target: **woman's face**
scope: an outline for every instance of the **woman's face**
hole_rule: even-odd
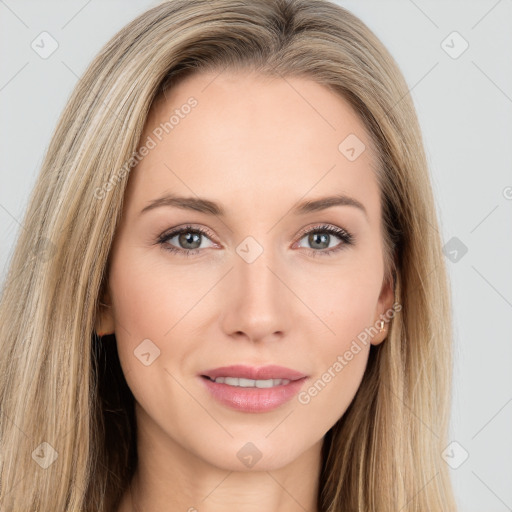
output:
[[[379,344],[387,334],[374,328],[393,303],[392,285],[384,283],[383,240],[380,197],[369,138],[360,119],[344,100],[323,86],[303,78],[270,79],[257,75],[231,73],[197,74],[180,83],[152,108],[141,141],[143,159],[131,172],[125,198],[123,215],[112,249],[107,300],[113,307],[99,317],[103,331],[115,331],[120,360],[127,382],[135,397],[139,435],[160,454],[182,454],[227,470],[279,468],[320,447],[323,436],[345,412],[361,383],[371,344]],[[338,197],[339,201],[316,202],[327,197]],[[240,365],[246,368],[221,369]]]

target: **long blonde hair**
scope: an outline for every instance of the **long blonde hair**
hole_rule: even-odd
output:
[[[402,305],[383,344],[372,348],[362,384],[348,410],[325,436],[318,506],[321,512],[448,512],[455,509],[447,467],[441,456],[446,440],[450,408],[451,340],[450,297],[436,214],[420,130],[408,88],[395,61],[365,24],[346,10],[325,0],[170,0],[143,13],[114,36],[93,60],[74,90],[56,127],[31,198],[9,267],[0,302],[0,421],[1,473],[0,506],[3,511],[114,511],[137,465],[133,400],[118,361],[114,335],[99,339],[94,332],[95,319],[107,281],[109,252],[120,216],[130,162],[136,152],[149,109],[159,94],[188,74],[202,70],[253,69],[270,76],[305,76],[336,91],[356,109],[368,130],[378,153],[387,271],[395,279],[395,300]]]

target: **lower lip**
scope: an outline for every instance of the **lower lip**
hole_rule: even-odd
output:
[[[293,398],[299,391],[305,381],[306,377],[294,381],[290,381],[288,384],[275,386],[270,388],[248,388],[236,386],[232,386],[222,383],[217,383],[205,377],[200,377],[212,395],[216,399],[221,403],[239,411],[255,413],[271,411],[279,407]]]

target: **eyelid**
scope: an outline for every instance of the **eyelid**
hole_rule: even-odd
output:
[[[167,230],[157,237],[157,243],[164,244],[170,239],[183,232],[191,231],[199,233],[209,239],[215,244],[220,245],[218,242],[215,242],[215,236],[209,229],[201,226],[190,224],[185,225],[177,226],[173,228]],[[186,249],[176,248],[176,250],[180,251],[187,251]],[[200,249],[190,249],[189,253]]]
[[[350,237],[353,237],[347,230],[341,227],[328,223],[313,223],[301,229],[297,235],[300,240],[304,235],[308,234],[313,231],[335,231],[341,234],[345,234]]]

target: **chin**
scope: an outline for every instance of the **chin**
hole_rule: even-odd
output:
[[[253,435],[249,434],[231,439],[225,444],[217,444],[215,452],[211,452],[211,444],[208,451],[200,451],[200,456],[210,464],[222,470],[239,472],[262,471],[273,471],[285,467],[300,457],[307,448],[304,442],[304,437],[295,444],[289,442],[285,444],[278,436],[274,439],[267,437],[268,433]],[[204,457],[207,452],[209,457]]]

